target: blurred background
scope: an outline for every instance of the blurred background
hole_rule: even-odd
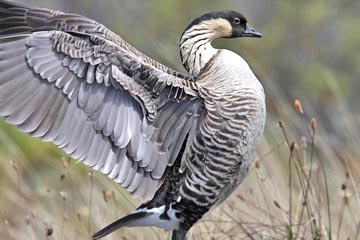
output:
[[[178,41],[183,30],[194,18],[207,12],[228,9],[240,11],[245,15],[252,26],[263,34],[263,39],[233,39],[219,40],[214,43],[216,47],[229,49],[244,57],[264,86],[267,100],[267,122],[263,142],[254,168],[241,186],[221,207],[193,229],[190,234],[191,239],[353,239],[359,238],[360,216],[360,80],[360,1],[354,0],[305,0],[301,1],[229,0],[217,1],[163,0],[133,1],[111,0],[18,0],[18,2],[84,15],[104,24],[138,49],[158,61],[179,71],[184,72],[179,56]],[[137,207],[140,203],[107,178],[72,160],[50,143],[45,144],[20,132],[0,119],[0,235],[2,239],[88,239],[91,234]],[[105,239],[170,239],[170,232],[151,228],[149,229],[123,229]],[[305,114],[299,114],[294,105],[295,98],[301,102]]]

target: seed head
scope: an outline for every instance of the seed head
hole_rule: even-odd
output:
[[[48,237],[52,235],[53,233],[53,228],[51,227],[46,227],[45,230],[45,235]]]
[[[290,150],[292,153],[295,149],[295,142],[291,142],[290,149]]]
[[[311,126],[314,131],[316,128],[317,123],[316,118],[312,118],[311,121]]]
[[[281,207],[278,201],[276,200],[273,201],[273,202],[276,207],[280,209],[281,209]]]
[[[255,162],[255,166],[258,170],[260,167],[260,161],[258,158]]]
[[[294,104],[297,111],[302,115],[304,114],[304,113],[301,103],[298,99],[296,99]]]
[[[68,159],[64,157],[61,158],[61,163],[64,168],[67,169],[69,168]]]
[[[65,201],[68,197],[68,196],[67,192],[61,191],[60,194],[63,200]]]
[[[345,194],[343,198],[343,200],[346,206],[347,205],[350,203],[350,196],[347,194]]]
[[[105,202],[108,202],[110,198],[111,199],[113,196],[113,194],[111,190],[103,190],[103,198]]]
[[[294,143],[293,150],[294,152],[298,152],[299,146],[298,148],[298,144]]]
[[[242,201],[246,201],[246,200],[242,195],[238,194],[237,197]]]

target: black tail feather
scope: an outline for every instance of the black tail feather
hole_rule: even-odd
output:
[[[126,226],[134,221],[135,221],[146,216],[149,213],[145,212],[136,212],[131,214],[130,214],[116,221],[102,229],[96,233],[92,236],[92,240],[96,240],[106,236],[107,235],[120,228]]]
[[[187,240],[187,239],[186,235],[187,231],[181,229],[181,228],[178,230],[174,230],[172,233],[172,240]]]

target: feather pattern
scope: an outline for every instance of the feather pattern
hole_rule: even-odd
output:
[[[208,66],[208,70],[196,81],[201,84],[200,94],[205,100],[206,115],[208,116],[200,127],[199,131],[196,135],[193,144],[189,146],[192,148],[185,162],[188,170],[185,180],[185,184],[181,188],[182,195],[201,206],[211,206],[221,203],[243,179],[250,166],[250,162],[246,159],[254,159],[256,150],[259,145],[260,135],[264,126],[265,110],[263,89],[242,58],[226,50],[220,50],[218,62],[212,61]],[[237,64],[237,71],[232,73],[232,79],[227,79],[220,77],[224,74],[220,66],[225,59],[231,59],[235,62],[243,62],[243,64]],[[238,81],[231,90],[227,87],[230,82]],[[218,80],[215,88],[213,88],[214,83],[210,79],[209,74],[213,78]],[[220,200],[215,193],[221,191],[223,196]],[[232,64],[229,60],[226,60],[228,66]],[[237,80],[238,76],[242,78]]]
[[[119,220],[93,236],[95,240],[123,226],[156,226],[173,230],[173,240],[184,240],[190,227],[229,196],[245,177],[258,149],[265,122],[265,100],[263,88],[245,61],[232,51],[214,49],[210,42],[219,37],[238,37],[242,34],[260,34],[248,27],[246,19],[240,14],[232,11],[208,13],[194,20],[184,32],[180,41],[181,60],[191,76],[186,76],[166,67],[143,54],[101,24],[80,15],[29,7],[0,0],[0,115],[7,121],[17,125],[19,129],[45,141],[51,141],[73,157],[109,176],[135,196],[150,200],[142,205],[133,213]],[[240,21],[234,24],[234,16]]]
[[[67,153],[113,178],[138,196],[150,199],[154,194],[160,179],[164,176],[166,167],[173,163],[180,150],[168,145],[173,135],[181,136],[179,131],[190,131],[192,121],[200,116],[203,106],[197,92],[196,85],[183,75],[167,68],[139,52],[102,25],[79,15],[63,13],[45,9],[31,9],[1,2],[0,55],[0,94],[0,112],[6,121],[18,125],[19,129],[32,135],[40,137],[45,141],[52,141]],[[182,144],[184,137],[176,140]],[[181,121],[183,127],[177,127]],[[167,114],[174,114],[170,119]]]

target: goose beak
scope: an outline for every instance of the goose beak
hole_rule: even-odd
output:
[[[247,24],[246,25],[246,29],[244,33],[243,34],[244,37],[254,37],[261,38],[262,36],[262,34],[254,29],[251,25]]]

